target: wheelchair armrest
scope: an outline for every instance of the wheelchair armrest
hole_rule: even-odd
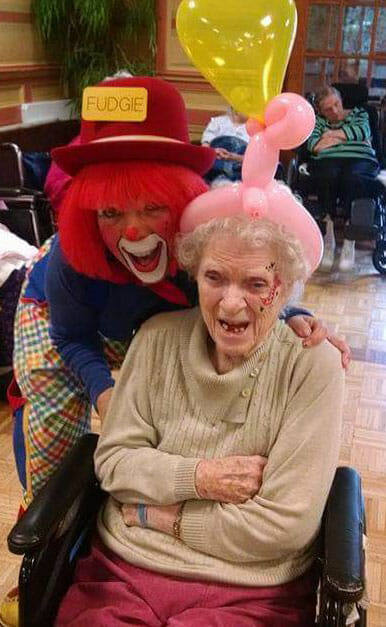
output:
[[[56,530],[72,506],[86,494],[97,482],[94,471],[93,455],[98,439],[98,435],[90,433],[81,437],[64,459],[61,465],[34,499],[24,514],[12,529],[7,538],[9,551],[18,554],[23,554],[34,551],[44,545]]]
[[[324,565],[322,577],[326,590],[333,598],[346,602],[354,602],[360,599],[364,591],[365,586],[364,577],[364,561],[363,534],[365,529],[364,510],[360,477],[354,469],[347,467],[338,467],[330,492],[324,514]]]
[[[288,164],[287,171],[287,177],[286,182],[288,186],[292,189],[293,189],[294,184],[295,186],[298,178],[298,173],[299,159],[298,155],[295,154],[295,156],[291,158]]]

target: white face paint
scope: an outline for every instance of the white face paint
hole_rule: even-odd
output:
[[[136,241],[131,241],[122,236],[118,242],[118,247],[123,264],[140,280],[144,283],[152,284],[161,281],[166,275],[168,264],[168,253],[167,244],[165,240],[155,233],[153,233],[146,238]]]

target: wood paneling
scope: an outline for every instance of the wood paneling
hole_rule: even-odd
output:
[[[41,42],[32,23],[16,22],[8,22],[2,21],[0,24],[0,70],[10,65],[18,65],[24,68],[31,65],[44,64],[46,61],[46,56]]]
[[[205,80],[201,74],[192,64],[184,52],[179,42],[176,29],[175,16],[180,0],[157,0],[157,49],[156,70],[158,75],[175,84],[184,97],[188,112],[190,136],[192,140],[200,139],[203,130],[211,117],[217,115],[225,110],[228,104],[222,96]]]
[[[288,91],[303,94],[303,69],[306,35],[306,30],[308,15],[309,0],[296,0],[295,2],[297,9],[298,19],[298,23],[296,36],[293,49],[290,58],[285,79],[283,91]]]
[[[30,0],[2,0],[0,9],[0,126],[21,122],[20,104],[33,101],[59,99],[65,97],[64,91],[59,78],[59,68],[53,64],[51,59],[47,55],[32,20],[30,5]]]
[[[27,13],[16,12],[6,11],[0,10],[0,22],[4,22],[11,23],[15,22],[20,23],[31,23],[31,16]]]
[[[21,110],[20,106],[13,106],[9,107],[0,107],[0,130],[2,126],[6,126],[11,125],[18,124],[22,121],[21,114]]]
[[[1,564],[0,571],[0,599],[2,599],[5,593],[17,584],[18,576],[18,569],[22,558],[10,554],[7,549],[6,538],[9,530],[16,519],[21,497],[21,493],[12,458],[12,446],[11,442],[12,422],[9,412],[3,403],[1,404],[0,415],[0,560]]]
[[[57,100],[62,99],[65,95],[65,91],[61,85],[57,82],[49,84],[49,79],[47,78],[44,84],[36,84],[30,85],[30,89],[32,97],[30,101],[37,102],[35,101],[53,100]]]
[[[1,4],[1,8],[3,12],[11,12],[11,13],[15,12],[26,13],[30,14],[31,10],[31,0],[2,0]]]
[[[23,103],[24,101],[24,88],[21,84],[7,87],[0,89],[0,107],[7,107]]]

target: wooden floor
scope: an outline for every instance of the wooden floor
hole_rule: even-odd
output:
[[[366,505],[369,542],[368,557],[368,586],[371,603],[368,627],[386,627],[386,279],[377,274],[372,265],[369,250],[361,250],[356,253],[360,269],[355,274],[341,276],[337,273],[325,276],[317,274],[305,291],[303,302],[319,316],[326,320],[333,330],[345,335],[352,348],[354,360],[347,375],[346,396],[340,463],[352,465],[360,471],[363,481]],[[7,553],[6,536],[16,516],[20,496],[13,461],[11,442],[11,422],[5,406],[0,409],[0,597],[16,582],[19,559]]]

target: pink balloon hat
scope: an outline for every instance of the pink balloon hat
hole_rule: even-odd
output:
[[[247,124],[248,131],[251,137],[243,162],[242,171],[242,182],[226,185],[207,192],[193,200],[185,209],[180,222],[180,230],[184,233],[192,231],[200,224],[217,217],[230,217],[244,212],[254,219],[266,219],[283,226],[297,238],[302,245],[311,273],[316,269],[320,262],[323,251],[323,240],[319,229],[315,221],[301,203],[296,200],[287,186],[274,180],[280,149],[291,149],[305,141],[314,128],[315,116],[311,106],[303,97],[290,93],[283,93],[271,100],[266,109],[264,118],[265,128],[256,120],[250,119]]]

